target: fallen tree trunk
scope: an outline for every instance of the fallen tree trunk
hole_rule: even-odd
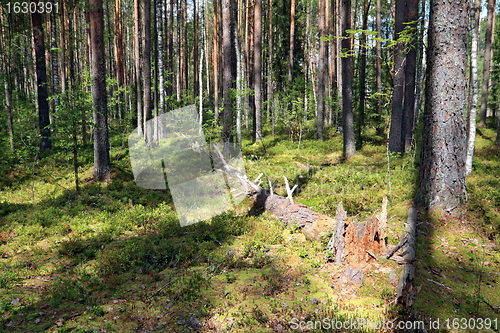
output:
[[[413,283],[415,268],[412,262],[415,260],[416,238],[417,234],[416,230],[417,220],[417,211],[415,207],[410,207],[405,229],[405,237],[408,239],[404,253],[405,263],[400,275],[396,299],[398,303],[409,308],[412,304],[414,299],[420,290],[420,287],[414,287]]]
[[[288,182],[285,177],[288,198],[273,194],[274,186],[268,179],[270,190],[263,189],[257,181],[262,177],[262,173],[253,183],[243,173],[226,162],[226,158],[217,145],[212,146],[216,154],[212,157],[216,165],[220,166],[228,177],[232,178],[231,183],[236,184],[238,188],[275,217],[287,225],[300,227],[302,232],[308,239],[319,240],[333,230],[333,235],[327,247],[335,253],[337,263],[341,263],[348,255],[348,262],[370,261],[385,253],[385,245],[387,218],[387,198],[383,199],[381,212],[372,216],[364,224],[354,220],[347,223],[347,214],[343,208],[342,202],[339,203],[336,214],[336,219],[314,211],[305,205],[293,202],[292,193],[294,188],[290,190]]]

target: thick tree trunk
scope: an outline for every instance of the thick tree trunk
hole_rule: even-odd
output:
[[[95,177],[101,182],[110,180],[110,163],[108,133],[108,117],[106,85],[106,74],[104,44],[104,31],[103,8],[102,0],[90,0],[90,20],[91,40],[92,62],[91,70],[92,82],[93,109],[94,131],[94,168],[93,172]]]
[[[343,157],[348,158],[354,155],[356,149],[355,146],[354,129],[352,105],[352,88],[351,65],[351,56],[342,57],[342,90],[343,126]],[[342,40],[342,52],[350,52],[351,48],[351,42],[347,31],[351,29],[351,22],[350,18],[351,12],[351,0],[342,0],[342,36],[344,37]]]
[[[317,131],[317,137],[319,140],[323,140],[323,130],[325,110],[325,100],[326,96],[325,93],[326,89],[325,74],[325,66],[327,59],[327,43],[324,39],[326,36],[326,0],[319,0],[319,39],[320,37],[319,46],[318,73],[318,96],[317,117],[316,121]]]
[[[419,184],[416,197],[418,203],[427,208],[438,208],[449,210],[459,207],[467,200],[467,194],[465,174],[465,161],[466,137],[465,114],[467,78],[467,30],[468,18],[467,11],[468,5],[466,0],[455,1],[445,0],[432,0],[430,4],[429,37],[429,52],[427,62],[426,98],[424,118],[424,126],[422,138],[421,163],[419,178]]]
[[[405,80],[405,51],[406,43],[401,42],[397,42],[394,48],[393,86],[392,107],[389,143],[389,150],[394,153],[403,153],[404,149],[402,132],[403,126],[403,107]],[[396,42],[399,39],[404,29],[404,23],[407,0],[395,0],[395,21],[394,38]]]
[[[152,120],[151,81],[151,31],[150,27],[151,17],[151,0],[141,0],[143,9],[142,22],[143,33],[142,36],[143,56],[142,69],[144,77],[144,98],[143,96],[144,104],[143,115],[144,137],[147,145],[150,146],[153,144],[153,124],[147,121]]]
[[[476,130],[476,120],[478,97],[478,30],[479,28],[477,24],[479,19],[480,1],[476,0],[471,0],[470,20],[471,40],[470,74],[470,78],[469,89],[470,93],[469,106],[469,112],[467,130],[467,142],[466,165],[466,176],[472,171],[472,160],[474,153]]]
[[[254,71],[255,77],[254,81],[255,93],[255,123],[256,121],[255,141],[262,141],[262,126],[261,122],[262,116],[262,62],[261,58],[262,54],[262,0],[255,0],[254,21]]]
[[[485,47],[483,71],[483,77],[481,97],[480,114],[480,118],[478,126],[482,127],[486,125],[486,116],[488,97],[488,87],[490,71],[491,59],[492,33],[493,24],[494,18],[494,13],[496,5],[496,0],[488,0],[488,5],[487,18],[485,40]]]
[[[411,28],[413,32],[413,34],[409,44],[411,46],[407,52],[404,77],[405,77],[404,99],[403,110],[402,136],[404,153],[411,150],[412,141],[413,137],[414,119],[415,93],[416,61],[417,54],[416,47],[412,47],[417,43],[416,35],[417,31],[418,7],[419,0],[407,0],[406,16],[405,21],[406,22],[405,26]]]
[[[48,101],[46,64],[43,27],[42,22],[42,15],[37,12],[31,14],[31,20],[33,32],[33,42],[35,58],[36,78],[37,84],[39,129],[41,137],[40,148],[43,151],[51,149],[52,145],[51,146],[50,130],[46,127],[50,125],[49,114],[49,106]]]
[[[138,136],[144,136],[143,127],[143,118],[142,95],[142,82],[141,53],[141,33],[140,24],[141,20],[140,15],[140,7],[139,0],[134,0],[134,47],[135,67],[136,87],[137,109],[137,118]]]

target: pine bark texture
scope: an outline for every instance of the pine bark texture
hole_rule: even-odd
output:
[[[90,0],[90,19],[91,41],[92,63],[91,69],[92,83],[93,109],[94,131],[94,175],[100,182],[110,180],[110,163],[108,133],[108,117],[106,85],[106,71],[104,45],[104,33],[103,4],[102,0]]]
[[[427,66],[426,97],[422,140],[421,163],[418,188],[416,198],[418,203],[427,208],[439,208],[445,210],[452,210],[462,205],[467,199],[467,191],[465,175],[466,140],[465,115],[467,84],[467,45],[468,5],[466,0],[453,1],[449,0],[430,0],[429,39]]]
[[[39,129],[41,137],[40,148],[43,151],[51,149],[52,145],[51,146],[50,130],[46,127],[50,125],[47,85],[46,60],[45,56],[44,35],[42,20],[42,14],[36,12],[31,14],[32,27],[33,31],[33,44],[34,48],[37,89],[38,111]]]
[[[351,55],[342,56],[342,98],[343,120],[343,157],[348,158],[354,155],[356,149],[355,145],[354,128],[352,104],[352,87],[351,64]],[[347,30],[351,30],[351,22],[350,18],[351,14],[351,0],[342,0],[342,36],[344,37],[342,40],[342,53],[350,52],[351,49],[350,40]]]

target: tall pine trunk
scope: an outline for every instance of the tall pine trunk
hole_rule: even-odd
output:
[[[105,65],[104,32],[103,7],[102,0],[90,0],[90,19],[92,63],[91,67],[93,106],[94,134],[94,168],[93,172],[95,177],[101,182],[110,180],[110,163],[108,133],[108,115],[106,85],[106,69]]]
[[[352,88],[351,65],[351,57],[350,55],[342,57],[342,84],[343,88],[342,95],[343,121],[343,157],[348,158],[354,155],[356,149],[355,147],[354,126],[353,121],[352,98]],[[351,0],[342,0],[342,12],[341,16],[342,24],[342,53],[351,52],[351,40],[347,31],[351,29],[351,22],[350,18],[351,14]]]
[[[449,211],[460,207],[467,199],[465,171],[466,128],[465,123],[465,115],[467,84],[467,27],[468,21],[467,0],[431,0],[430,5],[429,30],[429,50],[427,62],[427,73],[422,141],[421,162],[418,187],[416,197],[418,203],[427,208],[437,208]]]
[[[51,149],[51,144],[50,131],[48,127],[50,125],[49,114],[49,106],[48,101],[46,64],[43,27],[42,20],[42,14],[36,12],[31,14],[31,19],[33,34],[33,43],[35,58],[36,77],[37,85],[39,130],[41,136],[40,149],[43,151]]]
[[[219,62],[219,43],[220,37],[219,39],[218,18],[218,14],[217,12],[218,8],[217,4],[218,0],[213,0],[213,51],[213,57],[212,55],[213,60],[214,84],[214,113],[216,121],[220,120],[219,119],[219,78],[218,76],[219,70],[218,66]]]

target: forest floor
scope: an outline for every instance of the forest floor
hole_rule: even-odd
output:
[[[3,165],[0,187],[0,332],[187,332],[195,330],[203,332],[279,332],[300,331],[299,320],[307,332],[313,320],[332,324],[358,318],[373,321],[424,320],[427,331],[435,331],[427,323],[439,320],[444,332],[467,331],[463,318],[478,326],[480,321],[497,332],[500,295],[500,149],[494,147],[495,131],[486,129],[478,131],[473,173],[468,177],[469,203],[461,216],[419,213],[415,286],[422,286],[411,309],[400,309],[394,302],[398,277],[402,267],[392,260],[374,261],[365,267],[362,286],[339,279],[347,267],[332,263],[325,248],[328,240],[307,241],[299,229],[287,227],[246,199],[235,209],[206,221],[182,228],[179,224],[169,191],[142,189],[135,185],[122,129],[111,137],[112,180],[105,185],[94,182],[91,176],[93,154],[91,145],[81,149],[80,164],[81,193],[76,193],[69,149],[55,147],[50,155],[24,164]],[[246,139],[242,148],[248,178],[253,179],[261,172],[283,183],[283,176],[300,185],[300,192],[294,199],[334,218],[337,204],[342,201],[349,217],[362,220],[379,211],[384,196],[393,197],[388,206],[388,244],[397,244],[403,236],[404,226],[416,187],[417,174],[415,153],[390,159],[391,192],[388,183],[385,139],[373,136],[354,157],[347,161],[341,160],[342,136],[329,133],[324,143],[313,140],[314,130],[304,130],[300,143],[296,137],[266,135],[263,143],[253,144]],[[371,331],[360,325],[357,329],[336,331]],[[276,190],[280,194],[287,193],[282,185]]]

